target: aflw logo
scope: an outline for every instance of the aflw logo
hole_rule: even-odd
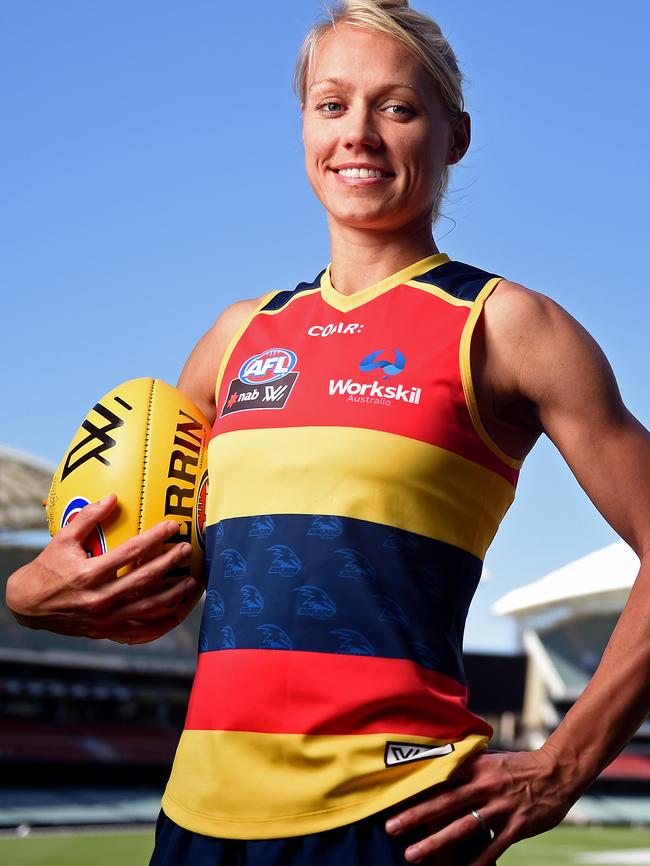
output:
[[[388,741],[386,745],[384,759],[386,767],[399,764],[443,756],[450,754],[454,751],[454,747],[452,743],[444,745],[431,747],[425,744],[421,744],[404,742],[394,742]]]

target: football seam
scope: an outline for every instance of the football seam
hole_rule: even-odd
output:
[[[138,535],[142,532],[144,516],[144,504],[146,484],[148,479],[148,471],[150,438],[152,419],[152,413],[153,397],[156,380],[152,378],[147,407],[144,455],[143,477],[141,486],[139,516],[138,527]]]

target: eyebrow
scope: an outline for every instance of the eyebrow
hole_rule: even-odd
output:
[[[322,85],[330,83],[340,87],[344,87],[349,86],[348,83],[341,79],[336,77],[329,77],[312,83],[309,88],[309,92],[316,86]],[[400,87],[407,88],[413,91],[417,94],[419,93],[418,89],[412,84],[405,82],[391,82],[380,89],[385,90],[396,87]]]

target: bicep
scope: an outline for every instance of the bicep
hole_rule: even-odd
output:
[[[535,300],[534,334],[520,370],[520,388],[527,398],[535,403],[541,427],[558,448],[581,486],[606,520],[639,554],[650,547],[650,434],[624,405],[613,371],[601,348],[589,333],[561,307],[542,295]]]
[[[192,351],[181,372],[177,385],[178,389],[188,396],[203,413],[210,423],[214,422],[216,414],[215,397],[216,380],[221,362],[233,338],[239,329],[256,308],[261,298],[238,301],[225,309],[213,325],[203,336]]]
[[[213,346],[214,338],[214,327],[205,333],[193,349],[182,370],[176,386],[198,407],[212,425],[215,419],[214,384],[219,362]]]

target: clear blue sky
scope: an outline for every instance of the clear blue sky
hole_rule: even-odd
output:
[[[173,382],[193,344],[223,308],[234,300],[310,279],[329,261],[326,222],[303,173],[299,111],[289,85],[295,56],[304,33],[322,6],[313,0],[235,4],[191,0],[0,2],[0,124],[3,156],[0,165],[0,284],[3,299],[0,348],[3,375],[0,441],[57,462],[94,399],[126,379],[149,374]],[[457,52],[467,78],[465,98],[474,123],[471,150],[452,176],[449,196],[435,234],[440,248],[453,257],[501,274],[555,298],[593,334],[611,361],[627,405],[647,427],[650,423],[647,371],[650,358],[647,252],[650,181],[647,167],[650,6],[642,1],[517,3],[494,0],[490,3],[424,0],[415,6],[437,19]],[[489,605],[508,590],[616,539],[612,530],[596,512],[548,440],[539,443],[523,467],[517,498],[486,558],[487,572],[468,622],[467,648],[508,648],[514,646],[514,626],[489,615]]]

